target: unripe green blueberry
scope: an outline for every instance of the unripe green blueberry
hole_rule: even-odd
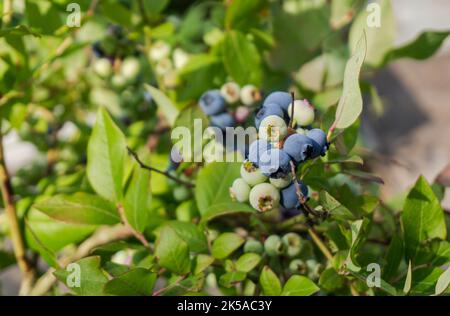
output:
[[[172,69],[173,71],[173,65],[171,60],[167,58],[165,58],[158,61],[155,67],[155,71],[158,75],[162,76],[171,71]]]
[[[122,75],[118,74],[116,75],[114,75],[111,79],[111,83],[113,86],[114,87],[118,89],[121,89],[125,87],[127,83],[127,81]]]
[[[122,63],[120,70],[121,75],[127,80],[133,80],[136,78],[140,71],[140,64],[138,59],[134,57],[127,57]]]
[[[240,172],[241,176],[250,186],[254,186],[261,183],[265,182],[268,178],[262,174],[259,168],[258,168],[252,163],[246,160],[241,166]]]
[[[282,189],[288,186],[292,181],[292,179],[290,175],[286,175],[288,176],[277,178],[269,178],[270,183],[276,187],[278,189]]]
[[[179,80],[177,72],[173,70],[169,71],[163,75],[163,82],[166,88],[174,88],[179,85]]]
[[[324,266],[320,263],[319,263],[314,259],[309,259],[307,260],[306,261],[306,265],[308,269],[308,278],[312,279],[313,280],[317,280],[320,276],[320,274],[323,270]]]
[[[229,82],[222,85],[222,86],[220,90],[221,95],[223,96],[227,103],[231,104],[236,102],[239,100],[240,94],[240,88],[238,84],[234,82]]]
[[[280,193],[272,184],[268,183],[260,183],[253,187],[250,192],[249,200],[252,207],[257,210],[261,212],[265,212],[273,210],[279,208],[280,197]]]
[[[285,121],[280,116],[270,115],[262,120],[260,125],[258,134],[260,139],[266,140],[270,142],[278,142],[284,139],[287,134],[287,126]]]
[[[184,67],[187,63],[188,62],[190,57],[189,54],[180,48],[176,48],[173,53],[173,58],[174,64],[176,69],[180,69]]]
[[[239,202],[244,202],[248,201],[250,192],[250,187],[246,181],[241,178],[237,178],[239,179],[235,179],[230,189],[229,188],[231,198],[238,201]]]
[[[261,93],[259,89],[256,86],[252,85],[245,85],[240,91],[240,97],[243,104],[248,106],[252,105],[261,100]]]
[[[160,41],[158,41],[154,43],[150,49],[149,54],[150,59],[154,61],[158,61],[169,56],[170,52],[170,47],[166,42]]]
[[[302,246],[302,242],[301,238],[298,234],[294,233],[288,233],[283,236],[282,240],[284,245],[285,245],[286,253],[291,258],[296,256],[300,254]]]
[[[175,200],[178,201],[183,201],[187,200],[190,196],[191,192],[186,186],[180,185],[173,189],[173,195]]]
[[[278,256],[282,254],[284,250],[284,246],[281,239],[278,235],[271,235],[265,240],[264,245],[264,249],[268,256],[273,257],[274,257]]]
[[[294,103],[294,119],[293,117],[294,123],[295,123],[301,126],[307,126],[313,123],[315,118],[314,109],[308,102],[307,100],[295,100]],[[288,113],[289,117],[291,117],[292,111],[292,104],[291,104],[288,109]]]
[[[220,42],[224,36],[224,32],[218,28],[213,28],[212,30],[206,33],[203,37],[204,42],[208,45],[210,46],[214,46]]]
[[[307,267],[304,261],[300,259],[295,259],[291,261],[289,265],[289,269],[292,273],[301,274],[305,274],[307,271]]]
[[[244,252],[247,253],[253,253],[262,254],[264,250],[263,244],[260,241],[252,239],[248,239],[244,245]]]
[[[109,77],[111,75],[112,71],[112,67],[111,63],[108,59],[104,58],[103,58],[96,60],[94,63],[94,70],[100,77],[105,78]]]

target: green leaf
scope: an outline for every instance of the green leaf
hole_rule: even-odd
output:
[[[171,126],[173,126],[178,115],[179,111],[175,104],[162,92],[158,89],[145,83],[144,87],[151,95],[153,99],[157,105],[159,109],[164,115]]]
[[[114,204],[98,196],[92,194],[81,192],[70,195],[57,195],[34,205],[36,209],[55,219],[68,223],[78,224],[99,225],[112,225],[120,222],[120,217]]]
[[[350,225],[352,236],[352,241],[350,251],[347,259],[349,264],[358,265],[358,257],[360,254],[359,250],[360,250],[366,240],[368,235],[370,231],[371,223],[368,218],[363,218],[365,219],[355,221],[350,223]]]
[[[247,276],[248,275],[244,272],[240,271],[231,271],[233,272],[228,272],[220,276],[219,280],[219,284],[224,287],[229,288],[245,280]]]
[[[199,274],[188,277],[180,282],[176,281],[172,282],[168,285],[168,290],[164,291],[163,296],[178,296],[186,294],[191,293],[199,292],[204,287],[205,279],[205,274]]]
[[[93,256],[91,257],[87,257],[68,265],[65,269],[61,269],[54,272],[55,277],[65,284],[70,289],[77,294],[83,296],[96,296],[104,294],[103,290],[104,286],[108,281],[107,277],[100,267],[100,257]]]
[[[229,6],[226,11],[225,22],[226,28],[230,29],[245,28],[249,26],[247,25],[253,21],[257,16],[258,11],[262,9],[266,4],[266,0],[248,0],[244,1],[233,1]]]
[[[365,269],[358,269],[358,271],[353,270],[350,266],[346,268],[352,275],[356,277],[361,281],[365,283],[370,275],[369,274]],[[391,285],[388,283],[383,279],[381,279],[380,282],[380,287],[379,289],[388,294],[393,296],[397,296],[398,294],[396,288]]]
[[[38,237],[31,228],[27,221],[25,219],[25,224],[27,228],[27,232],[29,233],[29,237],[33,240],[33,243],[35,248],[38,252],[43,260],[50,266],[53,268],[58,269],[60,268],[59,264],[57,260],[56,254],[50,249],[43,244]],[[0,269],[1,267],[1,259],[0,261]],[[1,258],[1,254],[0,252],[0,256]]]
[[[127,8],[116,1],[102,1],[100,5],[100,9],[103,15],[115,23],[125,26],[130,27],[132,26],[132,15],[131,11],[127,9]]]
[[[430,31],[421,33],[417,38],[403,46],[390,51],[384,56],[384,60],[380,66],[381,67],[397,59],[404,58],[410,58],[418,60],[423,60],[428,58],[432,56],[441,46],[446,39],[450,35],[449,31],[438,32]]]
[[[0,37],[13,36],[17,36],[32,35],[35,37],[41,37],[41,35],[25,25],[18,25],[18,26],[7,28],[0,29]]]
[[[390,0],[379,0],[377,2],[379,6],[379,11],[371,12],[364,10],[359,14],[352,25],[349,36],[350,47],[354,48],[361,37],[364,32],[367,38],[367,55],[365,61],[367,64],[374,67],[380,65],[383,60],[384,55],[393,47],[395,39],[395,20]],[[379,12],[380,14],[380,27],[371,27],[367,24],[372,20],[369,18]]]
[[[345,129],[354,123],[362,112],[363,102],[359,82],[359,76],[366,53],[367,47],[365,34],[363,34],[357,44],[353,55],[347,63],[345,70],[343,86],[343,93],[339,102],[336,110],[335,123],[337,128]]]
[[[406,295],[407,294],[410,292],[412,283],[412,266],[411,261],[409,261],[408,266],[407,273],[403,289],[403,291]]]
[[[341,288],[345,285],[345,278],[337,273],[337,271],[333,268],[328,268],[321,273],[319,281],[319,286],[324,289],[328,291],[335,291]]]
[[[402,221],[406,254],[406,258],[414,263],[417,258],[420,246],[424,243],[434,238],[445,240],[447,233],[446,225],[443,210],[431,187],[423,176],[421,176],[409,193],[405,202],[402,215]]]
[[[36,243],[36,239],[38,239],[42,245],[54,252],[55,252],[70,244],[79,242],[83,240],[95,230],[99,226],[91,225],[68,224],[51,218],[45,214],[34,209],[32,209],[27,215],[27,222],[29,227],[31,228],[35,235],[34,237],[26,226],[25,233],[26,241],[32,249],[39,251],[42,247]]]
[[[206,269],[213,263],[215,259],[212,257],[208,255],[203,254],[200,254],[196,257],[195,261],[194,270],[194,274],[198,274],[203,272]]]
[[[240,236],[234,233],[223,233],[215,240],[212,246],[212,254],[215,258],[220,259],[224,259],[236,250],[243,244],[245,240]]]
[[[262,81],[262,72],[261,57],[257,48],[250,39],[249,39],[242,33],[238,31],[231,31],[226,34],[222,44],[223,62],[228,73],[239,85],[251,84],[255,84],[256,86],[260,86]]]
[[[156,244],[155,254],[160,266],[165,268],[172,272],[180,275],[184,275],[190,272],[191,264],[189,254],[189,248],[187,243],[181,238],[177,234],[174,229],[169,226],[164,226],[161,230],[158,237]]]
[[[180,127],[185,129],[181,135],[181,143],[190,146],[190,150],[180,147],[177,149],[182,153],[184,161],[198,162],[202,162],[203,154],[203,132],[209,125],[208,119],[198,105],[194,104],[182,110],[177,117],[174,128]],[[186,140],[186,135],[190,135],[190,139]],[[188,130],[190,134],[187,134]]]
[[[319,291],[320,289],[315,283],[306,277],[298,275],[292,275],[289,279],[284,286],[283,290],[281,294],[283,296],[309,296]]]
[[[277,296],[281,295],[282,291],[281,283],[275,273],[267,266],[265,266],[262,271],[260,277],[259,281],[263,291],[264,295],[269,296]]]
[[[435,295],[440,295],[444,293],[446,291],[450,284],[450,267],[447,267],[447,268],[441,275],[438,280],[436,284],[435,291]]]
[[[124,296],[148,296],[152,294],[152,291],[157,278],[157,274],[153,273],[149,270],[142,268],[136,268],[122,274],[111,280],[105,285],[104,289],[105,293],[113,295]]]
[[[168,221],[161,227],[168,226],[173,229],[178,236],[188,244],[190,251],[199,253],[200,252],[206,252],[208,249],[208,245],[205,233],[193,223],[173,220],[174,221]]]
[[[204,222],[212,219],[217,216],[238,212],[249,213],[254,213],[255,211],[248,205],[244,203],[233,202],[230,197],[229,193],[229,189],[235,179],[240,177],[240,163],[223,163],[215,162],[207,165],[206,167],[199,171],[196,184],[195,195],[198,208]]]
[[[404,252],[403,241],[399,235],[395,235],[392,239],[390,244],[387,250],[386,257],[385,262],[386,260],[386,265],[383,270],[383,279],[389,280],[396,275],[400,264],[404,256]]]
[[[147,225],[150,214],[149,206],[151,202],[150,179],[150,171],[140,168],[137,164],[134,169],[132,177],[125,196],[124,203],[125,216],[130,225],[139,232],[143,232]]]
[[[104,108],[100,108],[97,115],[97,119],[91,136],[89,140],[87,155],[88,160],[87,165],[87,175],[90,183],[96,192],[103,197],[113,202],[120,202],[122,198],[122,188],[124,163],[126,152],[126,146],[125,137],[121,131],[112,120],[107,112]]]
[[[237,260],[235,264],[236,270],[244,272],[249,272],[253,270],[260,262],[261,261],[261,257],[257,254],[253,253],[247,253],[245,254],[244,254]]]
[[[319,199],[322,206],[329,212],[331,216],[337,219],[346,220],[355,220],[356,218],[354,214],[347,208],[344,206],[332,196],[327,192],[323,190],[322,189],[319,193]]]

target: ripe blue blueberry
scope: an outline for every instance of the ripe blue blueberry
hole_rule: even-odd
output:
[[[284,150],[276,148],[268,150],[261,155],[259,162],[259,166],[263,175],[269,176],[274,174],[278,172],[288,173],[290,169],[290,164],[291,158]]]
[[[210,121],[211,119],[211,125],[219,128],[225,131],[226,127],[234,127],[236,123],[233,117],[233,116],[226,112],[211,116]]]
[[[312,129],[307,132],[306,136],[311,139],[313,144],[313,148],[311,156],[311,158],[315,158],[326,153],[328,145],[327,142],[327,137],[324,131],[320,130],[322,129]]]
[[[211,90],[206,92],[200,97],[199,104],[201,108],[206,115],[215,115],[225,111],[225,100],[221,95],[219,90]]]
[[[287,138],[284,144],[283,150],[297,163],[299,163],[309,158],[313,150],[313,145],[314,145],[312,140],[306,136],[301,134],[293,134]]]
[[[286,189],[281,190],[281,198],[280,202],[283,207],[287,209],[291,209],[300,207],[300,204],[298,196],[296,191],[296,187],[295,183],[292,183],[292,184],[285,188]],[[299,181],[299,183],[301,190],[302,194],[306,197],[308,196],[308,189],[306,185],[301,181]]]
[[[259,161],[263,153],[270,149],[271,148],[271,144],[265,140],[261,139],[257,140],[256,140],[250,145],[249,149],[248,160],[255,164],[255,165],[259,166]]]
[[[267,96],[264,102],[264,105],[272,103],[276,103],[277,104],[285,111],[287,111],[289,106],[292,102],[292,97],[289,93],[280,91],[276,91],[278,92],[273,92]]]
[[[271,115],[279,116],[279,117],[283,118],[284,114],[283,110],[278,104],[274,103],[267,103],[259,109],[255,116],[255,127],[258,129],[263,119]]]

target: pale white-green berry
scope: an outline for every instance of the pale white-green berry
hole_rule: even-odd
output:
[[[122,75],[118,74],[116,75],[114,75],[111,79],[111,84],[116,88],[120,89],[125,87],[127,83],[127,81]]]
[[[203,37],[204,42],[208,45],[210,46],[214,46],[220,42],[223,38],[224,37],[224,33],[221,29],[217,28],[213,28],[213,29],[206,33]]]
[[[239,100],[240,96],[240,88],[238,84],[234,82],[230,82],[223,84],[220,90],[221,95],[223,96],[226,101],[226,102],[231,104],[236,102]]]
[[[109,77],[111,75],[112,71],[112,67],[111,63],[108,59],[104,58],[102,58],[95,61],[93,66],[96,74],[103,78]]]
[[[163,59],[158,61],[155,67],[155,71],[158,75],[163,76],[167,73],[173,70],[173,65],[171,60],[167,58],[165,58]]]
[[[173,70],[172,70],[170,71],[169,71],[163,75],[163,80],[165,87],[170,88],[174,88],[179,84],[179,80],[177,72]]]
[[[261,183],[256,185],[251,189],[249,199],[251,206],[255,209],[260,212],[265,212],[273,210],[279,208],[280,197],[280,193],[276,187],[269,183]]]
[[[250,186],[254,186],[261,183],[265,182],[268,178],[262,174],[260,169],[258,168],[252,163],[246,160],[241,166],[240,172],[241,176]]]
[[[294,233],[287,233],[282,237],[282,241],[285,246],[286,252],[286,253],[290,258],[295,257],[300,254],[302,247],[302,242],[301,238],[298,234]]]
[[[252,105],[261,100],[262,96],[260,91],[256,86],[252,85],[244,85],[240,91],[240,97],[243,104],[248,106]]]
[[[127,80],[132,80],[136,78],[140,71],[140,64],[138,59],[134,57],[127,57],[122,63],[120,70],[121,75]]]
[[[287,176],[279,178],[271,178],[269,179],[270,183],[276,187],[278,189],[282,189],[288,186],[292,181],[292,179],[290,175],[287,175]]]
[[[241,178],[236,178],[238,179],[235,179],[229,191],[230,191],[230,195],[232,199],[237,201],[240,202],[244,202],[248,201],[250,192],[250,187],[245,180]]]
[[[180,48],[176,48],[173,53],[173,61],[176,69],[180,69],[184,67],[188,62],[190,57],[189,54]]]
[[[160,41],[158,41],[154,43],[150,49],[149,54],[150,59],[154,61],[158,61],[169,56],[171,47],[166,42]]]
[[[314,121],[315,116],[314,109],[309,103],[307,100],[295,100],[294,103],[294,115],[293,122],[301,126],[307,126],[313,123]],[[288,108],[288,114],[291,119],[292,109],[292,103]]]
[[[270,142],[278,142],[284,139],[287,134],[287,126],[285,121],[281,117],[273,115],[270,115],[263,119],[260,125],[258,134],[260,139],[266,140]]]

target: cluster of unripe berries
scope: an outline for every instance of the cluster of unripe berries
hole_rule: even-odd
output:
[[[301,181],[294,182],[292,176],[292,164],[295,171],[298,166],[307,160],[315,158],[325,154],[328,148],[327,136],[323,130],[310,128],[315,116],[314,109],[306,100],[292,100],[292,96],[285,92],[272,92],[264,101],[262,106],[255,115],[255,125],[258,130],[258,138],[250,145],[247,158],[241,166],[241,177],[235,180],[230,189],[231,198],[240,202],[249,202],[253,208],[261,212],[265,212],[275,209],[289,210],[301,208],[301,198],[308,197],[308,187]]]
[[[207,91],[199,98],[199,105],[202,110],[210,119],[211,126],[217,127],[224,130],[228,127],[234,127],[238,123],[242,123],[248,116],[250,112],[249,107],[261,100],[261,93],[259,89],[253,85],[246,85],[241,88],[236,82],[227,82],[220,89]],[[233,106],[233,111],[230,110]]]
[[[178,71],[184,67],[188,63],[190,56],[187,52],[182,49],[178,47],[174,48],[166,42],[159,40],[153,44],[149,50],[148,55],[149,59],[154,63],[154,69],[155,75],[161,77],[163,83],[166,88],[174,88],[179,85]]]
[[[250,253],[265,254],[271,258],[283,257],[289,260],[289,271],[294,274],[302,274],[306,275],[311,279],[317,279],[320,275],[323,266],[314,259],[310,258],[306,260],[301,259],[305,257],[302,253],[306,252],[305,250],[308,241],[306,241],[300,237],[297,233],[290,232],[281,237],[278,235],[271,235],[266,238],[263,243],[255,239],[248,239],[244,245],[244,253]]]

